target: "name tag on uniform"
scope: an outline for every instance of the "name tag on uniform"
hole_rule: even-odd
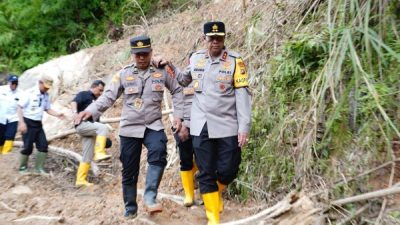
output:
[[[192,87],[187,87],[183,89],[183,91],[184,95],[193,95],[194,93],[194,88]]]

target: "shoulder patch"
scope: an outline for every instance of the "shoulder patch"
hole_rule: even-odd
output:
[[[117,72],[117,73],[113,75],[112,80],[113,83],[116,83],[120,81],[120,72]]]
[[[236,58],[235,61],[235,70],[233,78],[234,78],[234,86],[235,88],[246,87],[248,86],[248,76],[245,65],[242,59],[240,58]]]

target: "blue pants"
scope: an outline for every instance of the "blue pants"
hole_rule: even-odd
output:
[[[27,131],[23,136],[23,141],[24,145],[22,151],[21,149],[21,154],[28,155],[32,154],[33,148],[33,144],[35,143],[37,150],[41,152],[47,152],[48,150],[48,144],[45,133],[42,126],[42,122],[41,121],[37,121],[26,118],[24,118],[27,127]]]
[[[218,191],[217,181],[225,185],[230,183],[236,178],[241,160],[241,150],[238,146],[238,140],[237,136],[221,138],[209,139],[207,124],[205,124],[199,136],[193,136],[193,145],[195,153],[196,162],[200,172],[198,178],[200,190],[202,194]]]
[[[193,166],[193,158],[194,152],[192,142],[192,138],[193,137],[189,136],[189,139],[184,142],[182,142],[177,134],[174,135],[179,151],[180,163],[180,171],[188,171],[192,170]]]
[[[18,121],[14,121],[16,122],[7,122],[5,130],[4,139],[7,140],[14,140],[15,138],[15,137],[17,130],[18,125]]]
[[[4,135],[5,133],[6,126],[5,124],[1,124],[0,122],[0,146],[3,146],[5,141]]]
[[[139,171],[140,167],[140,161],[142,146],[143,143],[148,150],[147,158],[147,162],[151,165],[159,166],[164,168],[167,163],[167,152],[166,150],[167,138],[163,130],[157,131],[146,128],[144,138],[140,138],[128,137],[120,136],[120,160],[122,164],[122,185],[129,185],[136,184],[138,180]]]

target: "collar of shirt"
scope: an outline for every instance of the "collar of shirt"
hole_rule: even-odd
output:
[[[217,64],[221,62],[221,61],[225,62],[227,58],[228,54],[226,50],[224,49],[223,49],[220,55],[220,56],[214,58],[216,59],[213,59],[213,56],[212,58],[207,50],[206,54],[204,54],[205,58],[205,59],[209,59],[210,63],[213,64]]]

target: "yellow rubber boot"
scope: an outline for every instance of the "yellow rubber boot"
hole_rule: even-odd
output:
[[[217,192],[213,192],[211,193],[207,193],[202,195],[203,200],[204,202],[204,206],[206,211],[206,215],[208,219],[208,225],[212,225],[219,224],[220,220],[219,211],[219,193]]]
[[[76,183],[75,185],[78,186],[84,186],[88,187],[89,186],[93,186],[93,183],[89,183],[87,180],[88,175],[90,167],[90,163],[82,162],[81,162],[78,168],[77,172]]]
[[[2,154],[7,154],[12,150],[13,146],[13,141],[11,140],[6,140],[3,147],[2,152]]]
[[[107,155],[105,151],[106,141],[106,136],[97,136],[96,138],[96,142],[94,152],[94,161],[99,161],[111,158],[111,155]]]
[[[192,170],[188,171],[180,171],[180,172],[182,183],[183,188],[185,193],[184,206],[189,207],[193,205],[194,203],[194,179],[194,175],[192,171]]]
[[[226,187],[227,186],[223,184],[218,181],[217,182],[218,187],[219,199],[220,197],[219,204],[220,202],[219,207],[219,212],[221,213],[223,211],[224,207],[223,199],[222,194],[223,190],[224,191]]]

